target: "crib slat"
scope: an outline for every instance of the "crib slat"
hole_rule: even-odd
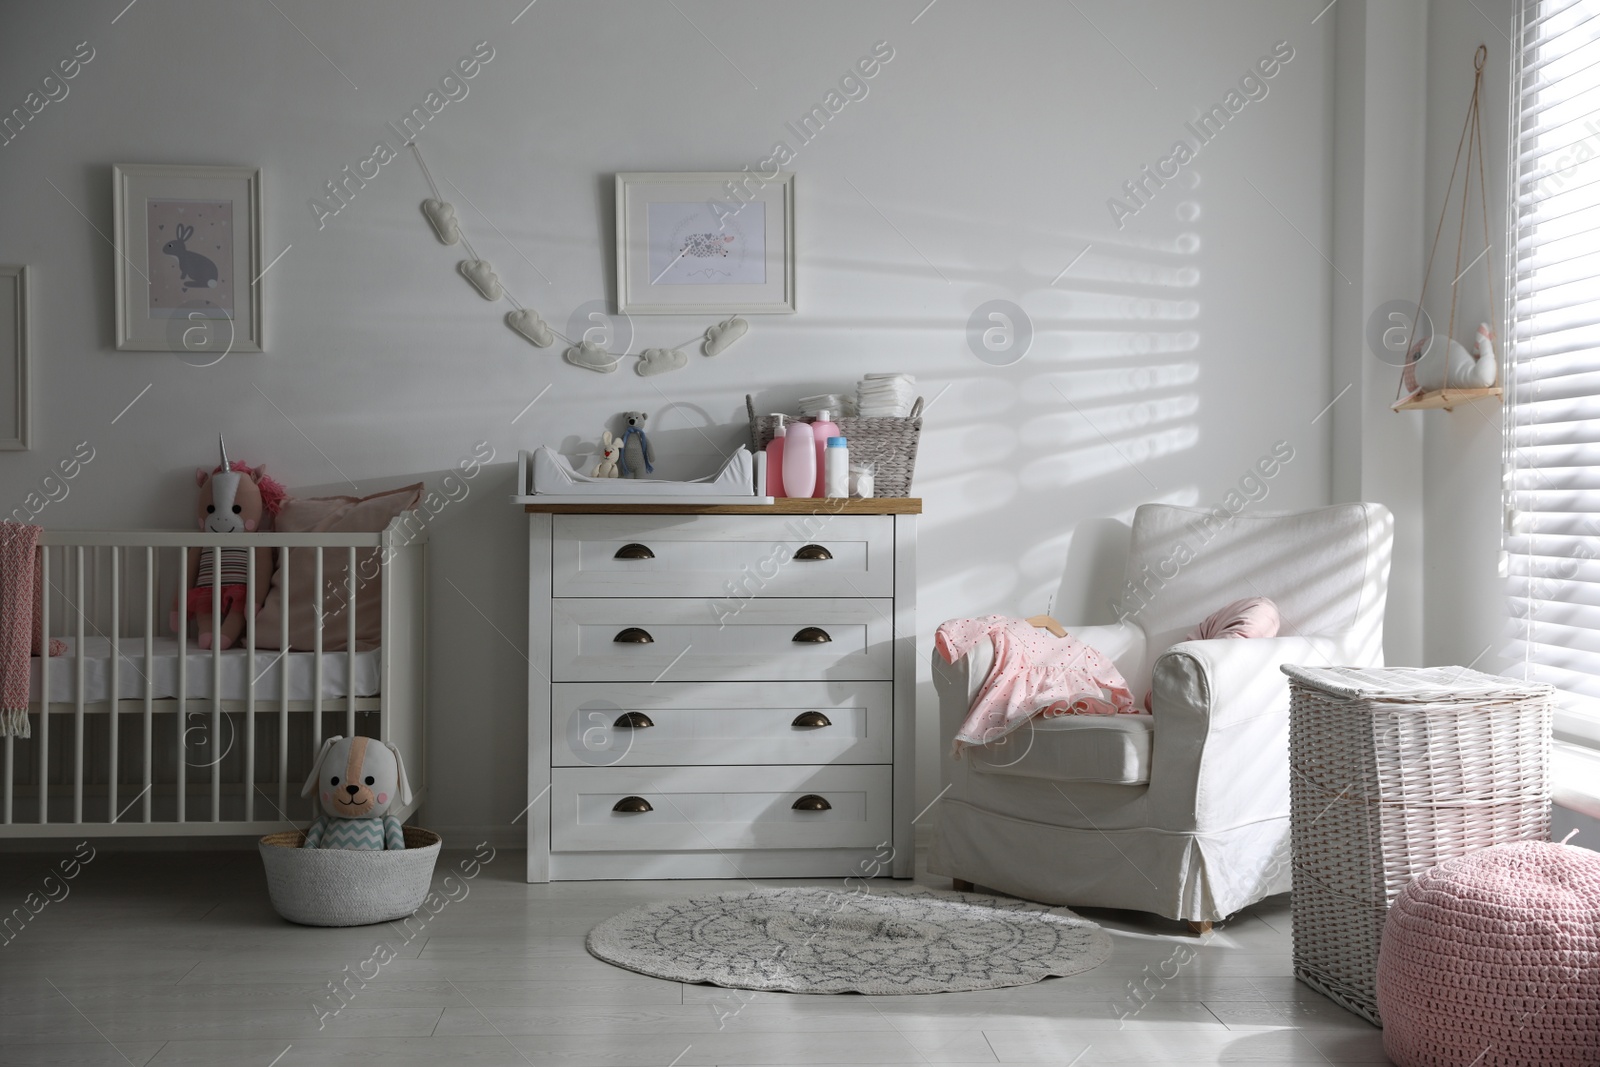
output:
[[[255,626],[256,584],[256,549],[251,547],[247,550],[246,565],[247,591],[245,640],[247,681],[246,686],[246,717],[244,763],[242,776],[245,798],[244,819],[248,822],[254,819],[255,717]]]
[[[90,550],[88,558],[88,590],[86,598],[80,596],[80,610],[86,610],[88,619],[97,620],[101,617],[99,613],[99,600],[100,576],[98,563],[100,555],[97,547]],[[95,622],[89,625],[97,627],[99,623]]]
[[[278,743],[278,811],[280,818],[287,818],[288,787],[289,681],[289,642],[290,592],[289,568],[292,551],[286,547],[280,550],[280,567],[283,579],[281,584],[279,657],[280,669],[280,697]]]
[[[49,653],[50,627],[50,565],[51,549],[44,545],[41,549],[41,575],[46,587],[42,599],[41,626],[41,644],[40,729],[38,760],[39,821],[42,825],[48,822],[49,739],[50,658]]]
[[[356,732],[355,686],[356,674],[356,606],[358,577],[356,569],[357,549],[353,546],[348,549],[347,576],[349,595],[347,627],[347,692],[346,696],[347,724],[346,736],[355,736]]]
[[[314,640],[312,712],[312,760],[314,764],[322,743],[323,630],[325,605],[323,549],[319,546],[315,551],[314,585],[316,590]],[[315,790],[312,799],[312,813],[316,811]]]
[[[145,577],[144,655],[143,772],[142,822],[149,823],[152,817],[153,768],[153,685],[152,681],[154,656],[154,601],[158,585],[156,581],[155,550],[153,546],[145,546]]]
[[[85,564],[84,547],[78,546],[75,555],[76,596],[74,605],[76,612],[75,634],[77,651],[74,714],[74,780],[73,823],[81,823],[83,811],[84,724],[86,672],[87,657],[84,653],[85,623]]]
[[[189,712],[187,705],[187,635],[188,549],[178,548],[178,569],[178,630],[177,738],[176,793],[176,807],[175,822],[182,823],[186,821],[187,770],[186,749],[186,735]]]
[[[221,821],[221,722],[222,683],[221,636],[222,613],[221,608],[221,591],[223,580],[223,550],[221,546],[212,547],[212,623],[211,630],[212,698],[213,704],[207,750],[212,758],[209,775],[211,787],[211,822]]]
[[[120,633],[121,629],[120,606],[120,549],[114,545],[109,548],[110,584],[110,704],[108,709],[109,723],[108,822],[115,823],[118,819],[119,734],[120,712]]]
[[[3,823],[7,825],[11,824],[13,811],[13,746],[14,738],[9,732],[5,739],[5,758],[4,781],[5,792],[3,804]]]

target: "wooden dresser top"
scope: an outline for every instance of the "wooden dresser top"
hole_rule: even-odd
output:
[[[916,515],[922,512],[921,498],[848,498],[780,498],[770,505],[742,504],[683,504],[661,503],[617,504],[587,504],[575,502],[524,504],[528,513],[578,514],[671,515],[789,515],[812,514],[877,515]]]

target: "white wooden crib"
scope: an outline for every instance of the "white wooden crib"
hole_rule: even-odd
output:
[[[425,700],[426,516],[413,512],[398,516],[382,533],[292,533],[224,534],[154,531],[45,531],[41,540],[47,586],[40,629],[70,646],[64,655],[33,657],[29,712],[31,738],[6,737],[0,757],[0,838],[76,836],[261,835],[309,823],[314,801],[298,795],[324,736],[361,734],[396,743],[405,757],[415,799],[398,814],[409,817],[426,799]],[[237,648],[201,650],[191,635],[181,597],[176,633],[168,620],[175,592],[185,581],[186,550],[246,546],[273,548],[278,567],[308,562],[284,549],[313,548],[318,617],[347,623],[345,650],[324,652],[324,629],[315,625],[311,651],[258,649],[254,613]],[[364,595],[368,611],[382,610],[379,648],[358,651],[356,635]],[[254,553],[248,553],[249,602],[273,574],[258,574]],[[289,646],[291,609],[284,603],[279,646]],[[375,550],[378,575],[357,568]],[[381,609],[371,606],[373,589],[381,590]],[[213,592],[213,620],[222,616]]]

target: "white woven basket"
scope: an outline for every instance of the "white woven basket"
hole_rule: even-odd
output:
[[[1551,687],[1520,684],[1462,668],[1311,668],[1283,665],[1291,681],[1290,729],[1294,968],[1296,977],[1377,1026],[1376,969],[1384,921],[1398,892],[1419,873],[1445,861],[1492,845],[1549,838]]]
[[[350,926],[371,924],[406,917],[420,907],[428,893],[441,839],[436,833],[416,827],[404,826],[406,849],[378,851],[302,848],[304,832],[290,831],[266,835],[258,841],[274,910],[289,921],[311,926]]]

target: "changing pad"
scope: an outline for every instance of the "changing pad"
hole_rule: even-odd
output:
[[[576,502],[597,503],[665,501],[674,502],[760,502],[763,498],[754,497],[753,457],[743,445],[734,451],[716,473],[701,479],[676,481],[658,479],[596,478],[577,472],[569,459],[548,446],[541,446],[532,452],[528,488],[537,499],[571,498]]]

